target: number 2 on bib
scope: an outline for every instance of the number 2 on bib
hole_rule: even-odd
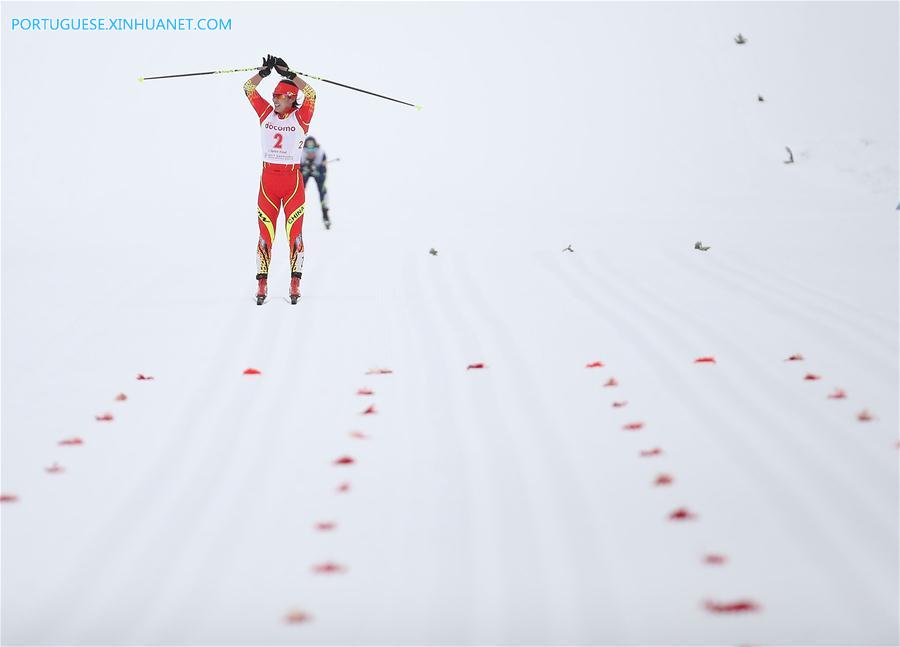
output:
[[[279,133],[275,133],[274,136],[276,142],[273,148],[279,149],[283,147],[282,146],[283,136]]]

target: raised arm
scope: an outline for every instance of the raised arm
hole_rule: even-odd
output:
[[[315,108],[316,94],[313,88],[298,75],[290,70],[288,65],[282,58],[277,58],[275,64],[275,69],[279,74],[295,83],[303,96],[303,100],[297,111],[297,118],[305,132],[308,131],[309,127]]]
[[[275,63],[275,58],[270,55],[263,59],[262,65],[262,69],[245,83],[243,87],[245,95],[248,99],[255,110],[261,122],[273,109],[271,105],[256,90],[256,88],[263,78],[269,75]]]

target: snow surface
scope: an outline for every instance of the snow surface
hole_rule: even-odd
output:
[[[4,3],[2,62],[2,492],[19,500],[2,503],[2,640],[4,644],[898,644],[898,236],[898,3],[230,4]],[[334,229],[323,229],[315,188],[309,191],[303,297],[295,308],[287,304],[287,251],[280,221],[268,305],[253,304],[259,142],[255,118],[240,89],[249,73],[137,83],[138,76],[250,66],[273,48],[295,68],[425,105],[423,112],[321,83],[312,131],[337,163],[328,174]],[[168,16],[231,16],[234,29],[220,33],[24,33],[10,31],[11,16]],[[758,604],[756,611],[715,614],[703,604]],[[707,553],[726,556],[721,566],[703,563]],[[697,518],[668,520],[682,506]],[[331,562],[343,572],[313,572]]]

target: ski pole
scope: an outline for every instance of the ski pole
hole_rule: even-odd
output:
[[[325,163],[326,164],[338,162],[342,159],[340,158],[336,158],[331,160],[326,160]]]
[[[417,110],[421,110],[422,106],[386,96],[331,80],[294,70],[290,70],[295,74],[319,81],[328,83],[356,91],[392,101],[416,108]]]
[[[292,70],[293,73],[312,79],[328,83],[363,93],[406,105],[414,107],[418,110],[422,109],[421,105],[411,103],[345,84],[302,72]],[[235,69],[168,75],[145,77],[139,77],[137,81],[142,82],[147,80],[188,77],[195,76],[220,74],[251,71],[258,71],[263,68],[257,67]]]
[[[250,68],[245,68],[226,70],[192,73],[145,77],[139,77],[137,81],[142,82],[146,80],[172,78],[206,75],[253,71],[257,71],[261,69],[260,67],[248,67]]]

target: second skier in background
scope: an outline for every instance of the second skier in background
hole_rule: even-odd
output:
[[[308,136],[305,142],[301,168],[304,184],[308,183],[310,177],[315,178],[319,193],[324,224],[326,229],[330,229],[331,223],[329,212],[326,182],[327,165],[328,163],[327,156],[314,137]]]

